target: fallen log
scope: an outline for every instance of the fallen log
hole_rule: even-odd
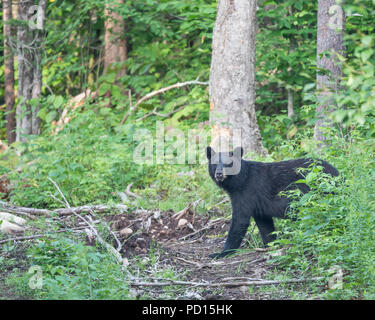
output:
[[[47,209],[30,208],[18,206],[2,201],[0,201],[0,209],[13,213],[19,214],[25,213],[29,214],[34,215],[50,216],[52,213],[56,213],[60,215],[67,215],[72,214],[72,209],[76,213],[87,213],[92,211],[100,213],[108,211],[112,209],[116,209],[120,211],[120,212],[124,212],[128,210],[128,207],[125,205],[119,204],[112,206],[107,205],[103,204],[95,205],[87,205],[71,208],[60,208],[51,210]]]
[[[132,286],[143,287],[156,287],[178,285],[186,286],[203,287],[228,287],[251,286],[258,286],[273,285],[286,284],[299,283],[319,281],[324,279],[324,277],[316,277],[312,278],[299,279],[279,280],[265,280],[249,281],[227,282],[214,282],[216,283],[208,282],[199,282],[177,281],[165,279],[164,282],[132,282],[128,283]]]
[[[58,121],[56,122],[55,123],[55,127],[54,134],[56,134],[64,128],[65,124],[69,122],[72,118],[68,117],[68,112],[76,109],[82,106],[85,102],[87,98],[94,99],[95,99],[97,95],[97,91],[92,92],[89,88],[87,90],[81,93],[74,97],[68,102],[67,106],[63,111]]]

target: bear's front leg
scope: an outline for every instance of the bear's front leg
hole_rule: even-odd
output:
[[[254,217],[254,219],[259,230],[264,246],[267,247],[268,243],[274,241],[276,238],[275,234],[272,233],[276,230],[275,229],[273,219],[270,217],[260,217],[256,216],[258,217]]]
[[[239,248],[244,237],[247,231],[248,227],[250,223],[250,218],[240,217],[233,216],[232,219],[228,235],[223,251],[219,253],[215,253],[210,255],[209,257],[218,259],[234,253]]]

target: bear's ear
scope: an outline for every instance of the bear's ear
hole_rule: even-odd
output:
[[[238,147],[234,149],[234,156],[239,156],[241,159],[243,156],[244,151],[242,147]]]
[[[215,152],[209,145],[206,150],[206,155],[209,160],[211,159],[211,157],[215,155]]]

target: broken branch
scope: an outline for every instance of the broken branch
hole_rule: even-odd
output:
[[[139,100],[138,100],[134,106],[130,106],[129,110],[128,111],[124,116],[121,122],[122,126],[133,111],[134,112],[140,104],[147,100],[148,100],[153,97],[160,94],[172,89],[179,88],[190,85],[208,85],[208,82],[201,82],[197,80],[193,80],[195,81],[190,81],[181,83],[177,83],[173,85],[154,91],[146,95]]]

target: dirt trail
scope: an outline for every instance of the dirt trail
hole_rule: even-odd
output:
[[[112,228],[121,234],[121,230],[131,229],[131,235],[121,239],[123,243],[122,254],[129,259],[129,263],[132,263],[132,259],[147,259],[151,245],[156,244],[158,259],[157,264],[160,269],[173,269],[176,274],[181,275],[184,281],[202,283],[214,283],[248,281],[259,279],[265,279],[268,268],[267,261],[270,255],[263,251],[255,251],[246,250],[242,253],[224,259],[216,260],[209,259],[209,254],[221,251],[224,245],[225,237],[222,237],[229,228],[229,221],[222,219],[210,220],[206,217],[196,216],[192,208],[187,208],[185,212],[180,212],[180,216],[176,218],[176,214],[172,212],[152,212],[146,211],[123,215],[111,216],[111,222]],[[251,294],[247,286],[227,287],[209,287],[199,288],[192,286],[183,286],[177,290],[176,298],[190,299],[270,299],[269,294],[256,291]],[[165,287],[136,287],[133,292],[137,295],[142,296],[146,293],[156,299],[165,297]],[[141,281],[158,282],[163,282],[163,279],[149,279]],[[181,219],[184,219],[183,226],[178,227],[179,221],[181,225]]]

